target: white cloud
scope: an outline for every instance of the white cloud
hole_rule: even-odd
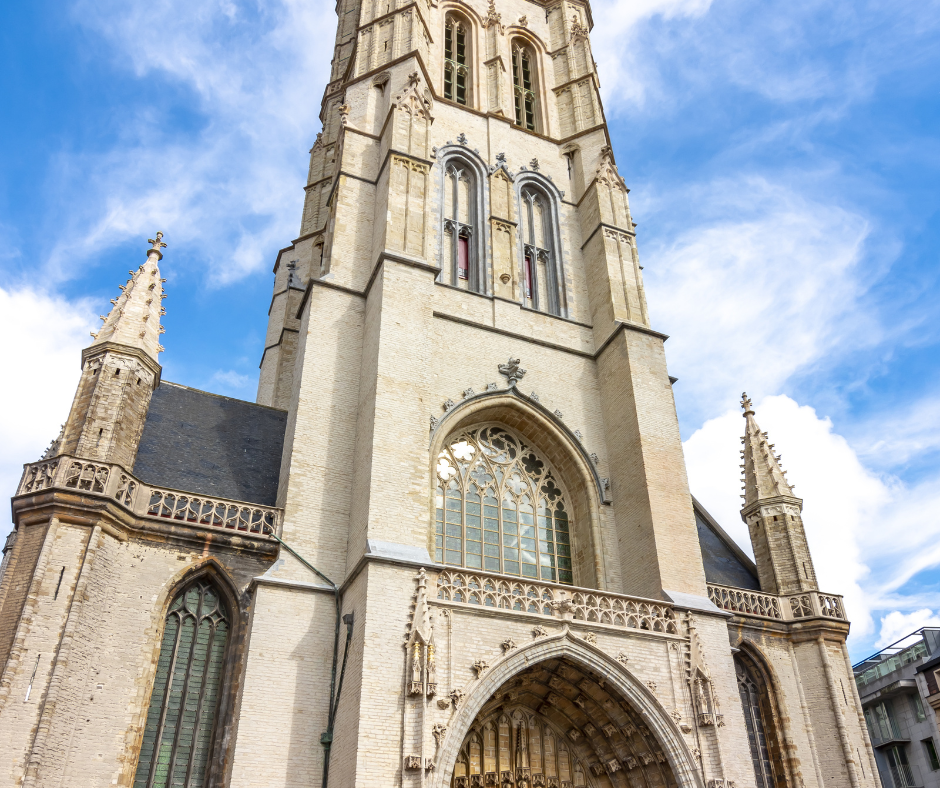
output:
[[[874,647],[880,649],[896,642],[912,632],[923,627],[940,627],[940,615],[933,611],[925,608],[906,614],[894,610],[880,619],[880,635]]]
[[[865,465],[848,441],[834,429],[832,422],[786,396],[770,396],[755,404],[758,423],[769,434],[795,487],[794,492],[804,500],[803,520],[821,589],[844,595],[847,612],[853,624],[852,641],[867,641],[876,632],[872,612],[893,608],[887,630],[882,619],[882,640],[909,624],[892,624],[898,621],[916,622],[916,608],[936,602],[936,594],[901,594],[896,591],[919,573],[940,566],[940,523],[924,514],[940,508],[940,477],[931,478],[917,485],[907,485],[890,476],[879,475]],[[740,518],[739,451],[744,422],[738,409],[708,421],[683,444],[693,493],[737,542],[751,554],[748,532]],[[900,610],[915,610],[906,615]]]
[[[868,311],[859,308],[859,301],[871,281],[864,282],[858,267],[869,224],[862,217],[836,207],[816,203],[783,186],[770,184],[762,178],[721,179],[662,197],[650,209],[663,214],[682,204],[703,205],[706,216],[697,216],[667,241],[646,246],[646,284],[654,326],[671,335],[667,348],[671,370],[681,378],[678,391],[685,417],[693,422],[732,406],[745,386],[753,396],[779,392],[785,381],[838,346],[841,352],[878,341],[881,330]]]
[[[60,153],[52,166],[57,178],[50,186],[52,209],[60,220],[48,264],[59,277],[82,270],[75,257],[91,259],[110,246],[163,229],[170,245],[165,266],[172,269],[174,251],[184,247],[203,263],[205,277],[217,283],[231,282],[271,264],[274,252],[296,236],[300,223],[307,152],[320,126],[318,115],[320,91],[328,76],[335,15],[328,3],[288,0],[257,6],[244,2],[127,1],[77,2],[72,7],[76,22],[92,32],[90,47],[159,90],[162,80],[172,83],[146,107],[115,119],[120,142],[102,153]],[[166,112],[182,113],[186,120],[163,123]]]
[[[243,397],[247,390],[251,388],[253,383],[257,384],[257,375],[250,375],[239,373],[234,370],[217,370],[213,375],[211,379],[213,386],[213,391],[220,389],[223,393],[235,392]]]
[[[68,301],[60,297],[26,288],[18,289],[0,289],[0,351],[0,367],[6,371],[6,384],[0,388],[0,446],[4,447],[0,466],[0,487],[6,497],[13,495],[21,476],[23,463],[36,460],[57,435],[68,414],[80,374],[81,349],[90,342],[89,331],[98,326],[90,303]],[[5,519],[0,529],[4,532],[9,527]]]

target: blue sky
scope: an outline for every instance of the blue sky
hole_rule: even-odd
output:
[[[924,623],[940,623],[940,351],[938,257],[940,246],[940,1],[758,3],[754,0],[607,0],[595,3],[592,41],[619,168],[630,187],[653,324],[672,336],[667,344],[693,492],[746,547],[746,533],[738,515],[739,393],[747,388],[803,500],[807,530],[823,587],[844,594],[853,620],[852,653],[856,657]],[[35,1],[0,8],[0,356],[9,381],[2,394],[0,483],[12,493],[22,463],[38,456],[65,418],[78,374],[80,349],[157,228],[167,234],[164,378],[248,400],[254,397],[276,252],[298,234],[308,149],[320,128],[317,113],[331,55],[334,6],[321,0],[88,1]]]

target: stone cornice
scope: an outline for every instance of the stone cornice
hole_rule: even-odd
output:
[[[162,371],[162,366],[148,354],[139,348],[119,343],[107,341],[84,348],[81,357],[82,369],[89,358],[95,358],[108,352],[125,355],[132,356],[140,361],[154,374],[153,389],[157,388],[160,382]]]

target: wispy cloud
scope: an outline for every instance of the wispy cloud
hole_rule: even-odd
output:
[[[156,3],[80,2],[73,4],[73,19],[99,40],[100,54],[140,77],[166,81],[162,93],[118,118],[120,143],[98,153],[61,152],[53,185],[57,214],[63,218],[48,263],[59,277],[74,275],[76,258],[88,258],[133,236],[138,237],[159,225],[178,248],[185,245],[203,263],[205,277],[223,285],[271,263],[271,252],[298,233],[306,153],[318,129],[319,92],[326,80],[332,47],[333,9],[326,4],[289,0],[267,4],[228,1],[200,3],[166,0]],[[165,120],[172,113],[182,114],[187,122]]]

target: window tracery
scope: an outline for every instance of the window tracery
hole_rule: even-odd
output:
[[[555,472],[533,447],[502,425],[487,425],[458,433],[450,438],[436,462],[435,508],[436,512],[435,559],[441,563],[568,584],[572,583],[570,504]]]
[[[555,242],[554,201],[541,189],[532,184],[527,184],[520,191],[521,203],[520,212],[523,247],[523,294],[525,306],[559,316],[560,310]]]
[[[514,93],[515,125],[531,131],[537,131],[538,104],[536,90],[536,73],[535,60],[531,48],[521,39],[515,39],[512,44],[512,69]]]
[[[462,105],[469,105],[471,82],[469,36],[470,25],[464,20],[453,14],[448,14],[445,21],[444,42],[444,97]]]
[[[450,268],[450,284],[479,292],[480,288],[477,215],[477,210],[479,183],[473,168],[465,161],[457,157],[451,157],[445,163],[445,174],[443,208],[443,228],[444,244],[442,268]]]
[[[738,687],[745,719],[749,746],[756,780],[757,788],[774,788],[775,783],[773,769],[771,763],[772,757],[769,737],[773,735],[773,721],[768,719],[763,710],[762,697],[764,693],[762,682],[738,656],[734,660]]]
[[[228,610],[220,594],[205,577],[193,582],[173,599],[166,615],[163,638],[134,781],[134,788],[167,788],[171,787],[200,788],[206,784],[207,769],[223,679],[223,663],[229,628]]]

